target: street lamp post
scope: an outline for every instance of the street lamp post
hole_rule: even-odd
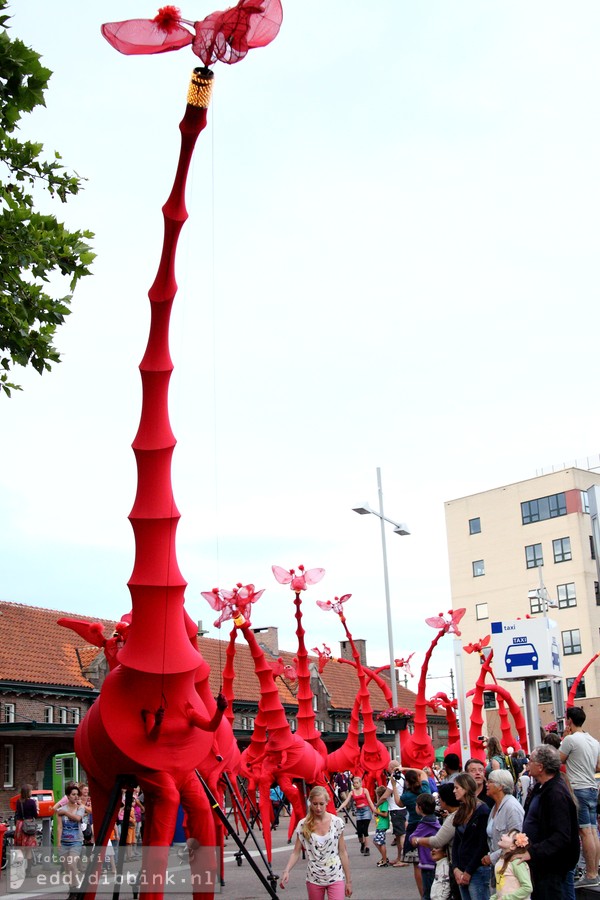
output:
[[[377,467],[377,476],[379,503],[379,512],[372,509],[368,503],[352,509],[360,515],[372,514],[380,518],[383,562],[386,609],[388,640],[390,663],[390,680],[393,706],[397,708],[398,702],[392,619],[389,586],[385,527],[384,522],[388,522],[394,526],[394,533],[402,536],[411,534],[406,525],[402,523],[398,523],[384,515],[381,475],[381,469]],[[395,749],[398,762],[401,763],[400,737],[399,732],[395,732]]]

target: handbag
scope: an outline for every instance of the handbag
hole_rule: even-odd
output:
[[[37,834],[37,818],[22,818],[22,831],[24,834],[29,836]],[[21,808],[22,814],[24,811],[24,806],[21,800]]]

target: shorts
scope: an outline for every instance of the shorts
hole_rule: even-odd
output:
[[[403,853],[402,857],[403,861],[417,865],[419,861],[419,855],[417,847],[413,847],[411,843],[410,838],[418,824],[418,820],[408,825],[406,833],[406,838],[404,844]]]
[[[589,827],[597,827],[597,816],[598,790],[595,788],[574,788],[573,791],[577,800],[578,812],[578,824],[580,828]]]
[[[376,830],[373,836],[373,844],[377,846],[385,846],[386,842],[386,831],[380,830]]]
[[[363,837],[364,838],[368,837],[370,819],[356,819],[356,831],[359,838]]]
[[[60,854],[62,860],[67,859],[67,861],[71,861],[81,856],[83,844],[82,842],[75,842],[67,844],[60,844]]]
[[[406,809],[401,809],[397,810],[390,810],[390,816],[393,834],[396,835],[404,835],[406,831],[406,826],[408,813]]]

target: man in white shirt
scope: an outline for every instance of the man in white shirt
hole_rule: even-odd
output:
[[[597,823],[598,785],[594,774],[600,770],[600,745],[597,740],[583,730],[586,715],[583,709],[578,707],[569,707],[566,712],[565,735],[559,749],[561,762],[565,764],[567,776],[578,803],[578,821],[583,853],[586,865],[586,873],[574,886],[586,887],[599,884],[598,870],[600,863],[600,844]]]

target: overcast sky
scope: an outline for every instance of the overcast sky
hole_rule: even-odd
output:
[[[379,521],[350,511],[360,501],[377,505],[376,466],[382,467],[386,515],[409,524],[412,536],[387,535],[396,656],[422,656],[434,634],[422,620],[451,606],[443,501],[530,477],[599,452],[597,399],[600,9],[599,3],[415,0],[286,0],[282,30],[274,43],[230,67],[218,64],[208,127],[199,140],[188,186],[189,217],[180,242],[171,341],[175,370],[169,395],[172,426],[178,441],[173,467],[174,495],[182,516],[178,532],[178,564],[189,583],[186,605],[193,618],[214,621],[199,592],[243,581],[268,589],[254,610],[253,625],[279,625],[282,647],[293,648],[293,594],[275,582],[269,566],[323,566],[327,576],[305,596],[308,647],[343,638],[338,618],[317,609],[314,601],[352,592],[346,615],[354,636],[367,638],[370,662],[385,663],[387,646]],[[140,416],[139,366],[148,335],[150,289],[162,244],[162,207],[173,182],[189,73],[197,61],[190,49],[152,57],[123,57],[101,39],[101,22],[153,16],[157,9],[138,0],[29,0],[12,4],[12,33],[36,49],[53,72],[46,107],[23,121],[22,135],[41,141],[87,179],[85,192],[57,212],[71,226],[94,230],[95,272],[77,288],[72,314],[57,338],[64,362],[50,374],[23,373],[24,393],[0,401],[3,440],[0,479],[0,598],[107,618],[127,612],[134,546],[128,520],[137,485],[132,443]],[[450,641],[432,660],[431,675],[446,676],[452,664]],[[195,3],[181,13],[203,19],[214,7]]]

